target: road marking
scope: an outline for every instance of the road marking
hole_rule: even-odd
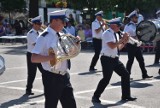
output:
[[[4,82],[0,83],[0,85],[5,84],[7,84],[19,82],[27,81],[27,79],[22,79],[24,80],[17,80]],[[35,80],[38,80],[42,78],[40,78],[35,78]]]
[[[117,105],[115,106],[119,105],[117,106],[123,106],[133,108],[146,108],[141,106],[125,103],[123,102],[118,102],[117,104],[117,102],[105,100],[101,99],[101,102],[109,104],[113,104],[113,106]],[[82,96],[76,96],[76,98],[82,99],[86,100],[91,101],[91,98]],[[134,102],[134,101],[133,100],[133,102]],[[97,105],[98,105],[98,104],[97,103]],[[98,107],[97,106],[97,108],[98,108]]]
[[[17,69],[28,68],[26,66],[24,67],[11,67],[5,69],[7,70],[13,69]]]
[[[159,82],[160,80],[154,79],[150,80],[137,81],[135,82],[143,83],[150,83]],[[75,93],[76,95],[81,94],[92,92],[96,91],[94,90],[96,89],[90,89],[92,90],[87,90],[76,92]],[[106,87],[105,91],[106,90],[108,90],[118,88],[122,86],[112,86],[110,87]],[[134,82],[131,82],[131,84],[134,83]]]
[[[1,88],[4,88],[17,90],[25,90],[27,89],[22,87],[18,87],[8,86],[0,85]],[[43,90],[36,89],[32,89],[33,92],[36,92],[43,93]]]

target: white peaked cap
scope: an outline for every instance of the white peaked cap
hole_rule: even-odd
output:
[[[41,23],[41,16],[38,16],[34,18],[30,21],[33,23]]]
[[[95,16],[99,16],[97,15],[102,16],[103,16],[103,11],[100,11],[96,13]]]
[[[137,16],[138,18],[138,14],[136,10],[132,11],[128,16],[130,18],[134,17],[132,16]]]

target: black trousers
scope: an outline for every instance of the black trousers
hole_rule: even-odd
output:
[[[126,67],[129,73],[131,74],[131,68],[134,61],[134,58],[135,56],[139,64],[140,68],[142,72],[142,76],[146,76],[147,74],[147,70],[145,68],[144,57],[143,59],[142,53],[140,47],[136,47],[135,45],[127,44],[128,57],[128,61],[127,62]]]
[[[157,41],[156,44],[155,55],[155,59],[154,63],[159,63],[160,55],[160,41]]]
[[[45,108],[57,108],[58,101],[59,99],[61,103],[63,108],[76,108],[76,104],[75,99],[73,93],[73,89],[70,82],[70,77],[68,73],[63,76],[61,75],[52,73],[44,70],[44,72],[42,74],[43,83],[44,87],[45,103]]]
[[[27,52],[27,67],[28,73],[26,74],[28,74],[27,78],[27,82],[26,89],[28,92],[31,92],[32,86],[33,88],[33,83],[36,76],[37,67],[40,71],[41,73],[43,70],[41,63],[32,63],[31,60],[31,55],[33,55],[29,52]]]
[[[93,38],[93,42],[94,50],[95,53],[93,57],[90,65],[90,69],[94,69],[94,68],[96,65],[97,61],[98,61],[101,50],[102,46],[102,40],[100,39]]]
[[[109,83],[112,76],[114,70],[121,78],[121,83],[122,93],[122,97],[130,97],[130,76],[128,72],[121,61],[120,62],[118,58],[112,58],[105,56],[101,56],[101,61],[103,74],[103,78],[100,81],[95,92],[94,91],[94,96],[98,98],[99,98],[105,89],[106,87]]]

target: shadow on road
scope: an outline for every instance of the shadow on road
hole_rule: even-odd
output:
[[[142,79],[138,79],[136,80],[129,81],[132,82],[130,84],[132,88],[145,88],[153,85],[148,83],[142,83],[137,81],[142,81]],[[121,86],[121,81],[114,83],[110,84],[113,86]],[[152,79],[147,79],[150,80]]]
[[[89,108],[110,108],[108,107],[112,108],[112,107],[121,105],[127,102],[128,101],[123,101],[121,100],[115,103],[111,104],[110,103],[106,105],[95,103],[92,104],[95,105]]]
[[[2,52],[3,54],[14,55],[22,55],[26,54],[26,49],[27,49],[26,45],[22,45],[18,46],[7,46],[1,47],[1,49],[5,49],[6,50]]]
[[[96,73],[101,73],[103,71],[91,71],[87,72],[83,72],[78,74],[79,75],[89,75],[95,74],[99,75]]]
[[[43,96],[43,94],[39,94],[41,95],[38,95],[30,97],[27,95],[22,95],[20,98],[12,100],[9,101],[1,104],[0,108],[9,108],[11,106],[18,105],[22,104],[26,102],[30,99],[35,98],[42,96]]]

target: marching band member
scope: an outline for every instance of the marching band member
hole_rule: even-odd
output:
[[[33,50],[32,51],[32,61],[38,63],[42,62],[41,63],[44,70],[42,73],[42,77],[44,88],[45,104],[45,108],[57,108],[58,101],[60,100],[61,103],[63,108],[76,108],[76,104],[75,99],[73,94],[73,90],[72,86],[70,82],[70,76],[68,72],[68,68],[70,68],[70,64],[66,61],[68,60],[61,61],[52,66],[51,65],[49,61],[51,60],[55,61],[58,47],[58,41],[60,42],[59,32],[62,31],[63,28],[68,20],[66,17],[66,13],[65,15],[66,10],[58,10],[53,12],[48,13],[50,17],[50,24],[43,32],[37,40],[36,44]],[[54,51],[54,53],[49,54],[48,51],[50,47],[52,47]]]
[[[100,11],[95,14],[96,18],[95,21],[92,22],[92,29],[93,43],[95,53],[92,59],[90,66],[89,71],[94,71],[98,69],[95,69],[96,64],[99,58],[100,53],[102,45],[102,41],[101,38],[103,31],[104,33],[106,22],[105,24],[102,18],[103,16],[103,11]]]
[[[135,56],[137,60],[141,69],[142,73],[142,78],[144,79],[148,78],[152,78],[154,76],[149,76],[147,73],[147,71],[145,67],[144,59],[142,55],[142,53],[140,47],[139,45],[139,47],[135,45],[128,43],[127,46],[128,55],[128,59],[126,67],[129,73],[131,74],[131,69],[134,59]],[[129,14],[128,17],[130,18],[130,22],[125,26],[124,31],[125,32],[126,32],[135,39],[138,40],[138,37],[136,35],[136,24],[138,21],[138,15],[136,10],[135,10]]]
[[[38,17],[33,18],[31,21],[33,27],[32,28],[27,34],[27,66],[28,74],[27,78],[26,93],[28,95],[34,95],[34,93],[32,93],[32,89],[34,80],[36,75],[37,67],[42,73],[42,69],[43,69],[41,65],[41,63],[32,63],[31,60],[31,54],[32,56],[31,52],[33,49],[35,45],[37,39],[39,35],[38,29],[39,30],[40,30],[42,22],[41,21],[41,16],[36,16]]]
[[[102,40],[101,61],[102,67],[103,77],[100,81],[94,94],[92,98],[92,102],[100,103],[101,102],[99,98],[105,89],[107,85],[108,85],[114,70],[121,78],[122,94],[122,100],[129,101],[133,101],[137,99],[138,98],[135,98],[131,97],[130,88],[130,76],[128,72],[123,64],[119,59],[119,50],[123,48],[124,46],[128,41],[128,35],[126,32],[120,40],[117,33],[120,29],[120,27],[121,23],[120,18],[114,18],[116,19],[112,19],[109,23],[109,29],[108,29],[104,32],[102,36]]]

